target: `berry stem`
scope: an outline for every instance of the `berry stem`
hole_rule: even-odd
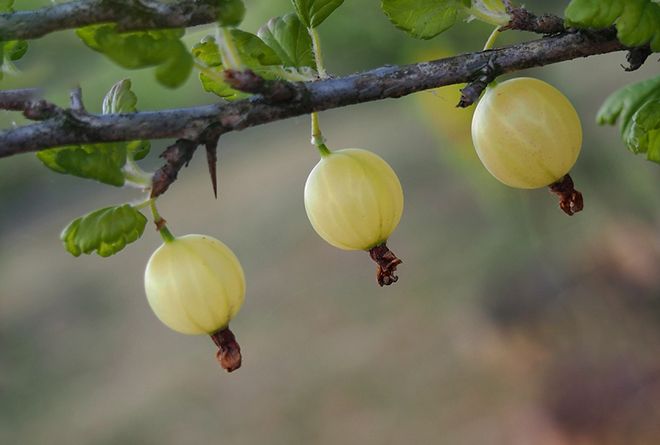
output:
[[[231,69],[241,71],[243,67],[239,53],[235,45],[234,39],[230,29],[226,27],[222,27],[218,26],[217,31],[216,38],[224,69]]]
[[[228,372],[232,372],[241,367],[242,361],[241,349],[232,331],[227,327],[215,332],[209,335],[218,348],[216,355],[218,361],[223,369],[224,369]]]
[[[312,41],[312,46],[317,70],[320,79],[324,79],[328,77],[327,73],[324,66],[320,40],[320,37],[316,28],[307,28]]]
[[[322,134],[319,123],[318,114],[319,113],[311,113],[311,141],[318,149],[321,157],[325,157],[331,154],[331,152],[325,144],[325,140]]]
[[[497,26],[492,32],[487,40],[483,49],[484,52],[493,48],[498,37],[500,32],[500,26]]]
[[[175,241],[175,238],[169,230],[166,225],[166,220],[162,218],[158,211],[155,203],[155,199],[150,199],[150,206],[156,227],[165,243]]]
[[[582,194],[579,191],[575,190],[573,181],[569,174],[566,174],[563,178],[549,186],[551,192],[557,194],[560,199],[559,206],[566,214],[570,216],[582,210],[584,206]]]
[[[327,157],[331,152],[325,144],[325,139],[320,128],[318,116],[318,113],[314,112],[311,115],[311,143],[315,145],[319,151],[321,157]],[[312,41],[312,47],[319,79],[326,79],[328,76],[324,66],[319,34],[315,28],[307,28]]]
[[[395,274],[397,266],[403,262],[387,247],[386,242],[384,242],[374,247],[369,250],[370,257],[378,264],[377,275],[377,279],[378,283],[381,287],[385,285],[390,285],[398,281],[398,276]]]

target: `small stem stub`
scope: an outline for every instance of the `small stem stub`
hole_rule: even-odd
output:
[[[583,199],[582,195],[579,191],[575,190],[573,181],[569,174],[566,174],[563,178],[549,186],[551,192],[557,194],[560,199],[559,207],[568,215],[571,216],[579,211],[583,210]]]
[[[369,254],[372,260],[376,262],[378,266],[377,273],[377,277],[378,283],[381,287],[385,285],[390,285],[398,281],[398,276],[395,274],[397,266],[403,262],[387,247],[386,243],[383,243],[370,249]]]
[[[218,348],[216,355],[218,361],[224,370],[231,372],[241,367],[242,359],[240,347],[232,331],[227,327],[209,335]]]

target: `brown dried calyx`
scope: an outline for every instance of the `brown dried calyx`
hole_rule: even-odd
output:
[[[381,287],[385,285],[390,285],[398,281],[398,276],[395,274],[397,266],[403,262],[387,247],[386,243],[383,243],[374,247],[369,250],[370,257],[378,264],[377,275],[378,283]]]
[[[231,372],[241,367],[242,359],[240,347],[232,331],[227,327],[209,335],[218,348],[216,355],[218,361],[224,370]]]
[[[582,194],[579,191],[575,190],[573,181],[569,174],[566,174],[563,178],[549,186],[550,191],[558,195],[560,199],[559,207],[568,215],[570,216],[584,209]]]

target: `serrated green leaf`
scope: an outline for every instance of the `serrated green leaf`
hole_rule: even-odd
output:
[[[660,5],[657,1],[651,0],[571,0],[565,11],[565,16],[568,25],[583,28],[605,28],[616,25],[618,39],[624,44],[631,47],[641,46],[650,43],[651,49],[655,52],[660,51]]]
[[[343,4],[343,0],[292,0],[295,9],[302,23],[309,28],[316,28],[336,9]]]
[[[100,24],[77,29],[76,33],[88,47],[102,53],[119,65],[127,69],[139,69],[149,67],[157,67],[156,77],[159,82],[167,87],[174,88],[180,86],[187,78],[192,68],[192,59],[180,39],[186,32],[182,29],[155,30],[119,33],[115,24]]]
[[[381,7],[392,23],[398,28],[406,32],[414,38],[423,39],[429,39],[441,33],[454,25],[458,17],[459,12],[463,10],[465,6],[462,0],[382,0]]]
[[[308,31],[296,14],[291,13],[284,16],[273,18],[260,28],[257,35],[279,56],[283,65],[289,67],[316,67],[312,45],[312,41]]]
[[[128,203],[120,206],[109,207],[97,210],[74,220],[64,229],[60,237],[64,244],[66,250],[76,257],[83,253],[90,254],[95,251],[102,257],[110,256],[120,251],[128,244],[133,242],[141,237],[144,231],[147,220],[145,216]]]
[[[646,153],[649,160],[660,162],[660,138],[659,134],[660,128],[660,76],[651,79],[626,86],[612,94],[604,103],[598,113],[597,118],[598,123],[613,125],[619,119],[622,138],[627,147],[634,153]]]
[[[117,186],[124,186],[125,180],[122,168],[126,162],[126,146],[122,144],[109,143],[105,144],[93,144],[78,146],[69,146],[49,149],[38,152],[37,157],[47,167],[56,172],[99,181],[106,184]]]
[[[218,23],[222,26],[229,26],[234,27],[240,25],[245,15],[245,7],[242,0],[219,0],[219,10]]]

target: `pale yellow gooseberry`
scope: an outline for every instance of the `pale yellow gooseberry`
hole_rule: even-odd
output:
[[[155,314],[165,325],[178,332],[186,334],[212,334],[227,327],[230,320],[236,315],[244,301],[245,293],[245,279],[243,270],[236,256],[226,245],[214,238],[202,235],[187,235],[165,242],[152,255],[147,264],[145,272],[145,289],[148,301]]]
[[[504,81],[488,88],[476,108],[472,122],[472,138],[479,158],[490,173],[503,183],[513,187],[528,189],[538,188],[555,183],[564,177],[574,165],[580,152],[582,141],[582,131],[579,116],[569,100],[557,89],[545,82],[537,79],[524,77]]]

